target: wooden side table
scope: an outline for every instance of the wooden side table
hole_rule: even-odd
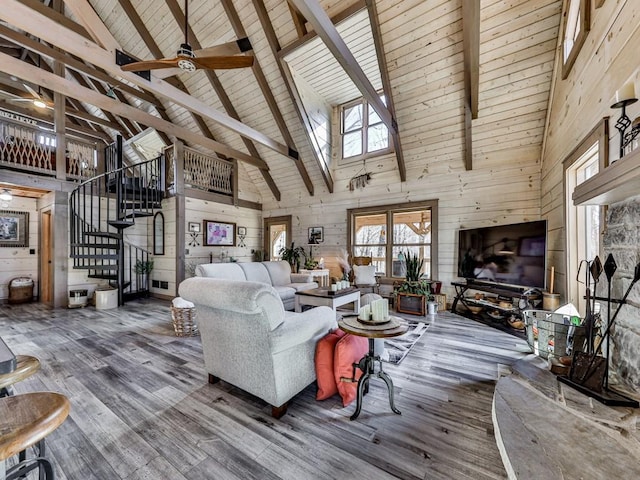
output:
[[[330,269],[316,269],[312,270],[304,269],[300,269],[298,273],[308,274],[312,275],[313,278],[318,280],[319,287],[328,287],[330,282],[329,279],[330,273]]]
[[[358,364],[353,364],[362,370],[363,374],[358,381],[357,390],[356,410],[350,418],[350,420],[355,420],[359,415],[361,411],[363,397],[368,391],[369,377],[376,376],[384,381],[388,389],[390,406],[392,411],[397,414],[402,414],[395,406],[394,401],[394,387],[391,378],[383,371],[382,362],[379,355],[375,355],[374,344],[374,338],[387,338],[399,336],[407,332],[408,327],[399,317],[390,317],[389,323],[373,325],[362,323],[355,317],[345,317],[339,321],[339,327],[344,331],[351,334],[368,338],[368,351]],[[376,373],[375,368],[376,361],[379,365],[379,369]]]

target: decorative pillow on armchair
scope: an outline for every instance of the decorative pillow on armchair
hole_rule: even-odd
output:
[[[375,276],[376,267],[373,265],[361,266],[355,265],[353,266],[354,276],[354,283],[357,285],[373,285],[377,284]]]
[[[364,355],[368,352],[368,342],[367,338],[348,334],[342,337],[336,344],[334,355],[334,374],[338,392],[342,398],[344,407],[348,406],[357,397],[357,381],[363,373],[359,368],[355,368],[355,377],[352,382],[353,370],[353,363],[359,362]]]
[[[318,389],[316,397],[317,400],[324,400],[338,393],[338,391],[334,375],[334,352],[336,344],[346,333],[340,329],[336,329],[328,334],[319,341],[316,347],[315,364]]]

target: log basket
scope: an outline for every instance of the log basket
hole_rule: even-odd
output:
[[[170,307],[175,335],[179,337],[194,336],[199,334],[197,324],[195,320],[196,316],[196,308],[180,308],[172,306]]]

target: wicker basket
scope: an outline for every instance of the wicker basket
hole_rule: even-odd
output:
[[[195,320],[196,316],[196,308],[179,308],[172,306],[170,308],[175,334],[177,337],[192,336],[198,335],[198,328]]]

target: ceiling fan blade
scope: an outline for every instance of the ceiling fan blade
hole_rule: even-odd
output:
[[[24,86],[27,90],[35,99],[39,99],[41,98],[40,94],[27,84],[23,84]]]
[[[230,56],[237,55],[252,48],[251,47],[247,39],[242,39],[240,40],[234,41],[210,47],[194,51],[195,57],[224,56]]]
[[[201,57],[192,59],[192,61],[199,69],[227,69],[244,68],[252,66],[254,61],[254,56],[215,56],[213,57]]]
[[[163,59],[144,61],[136,62],[121,66],[122,71],[131,71],[135,72],[139,71],[159,69],[168,68],[172,68],[177,67],[177,63],[180,58],[172,58],[170,59],[167,58]]]
[[[6,100],[9,102],[33,102],[34,99],[30,98],[10,98]]]

